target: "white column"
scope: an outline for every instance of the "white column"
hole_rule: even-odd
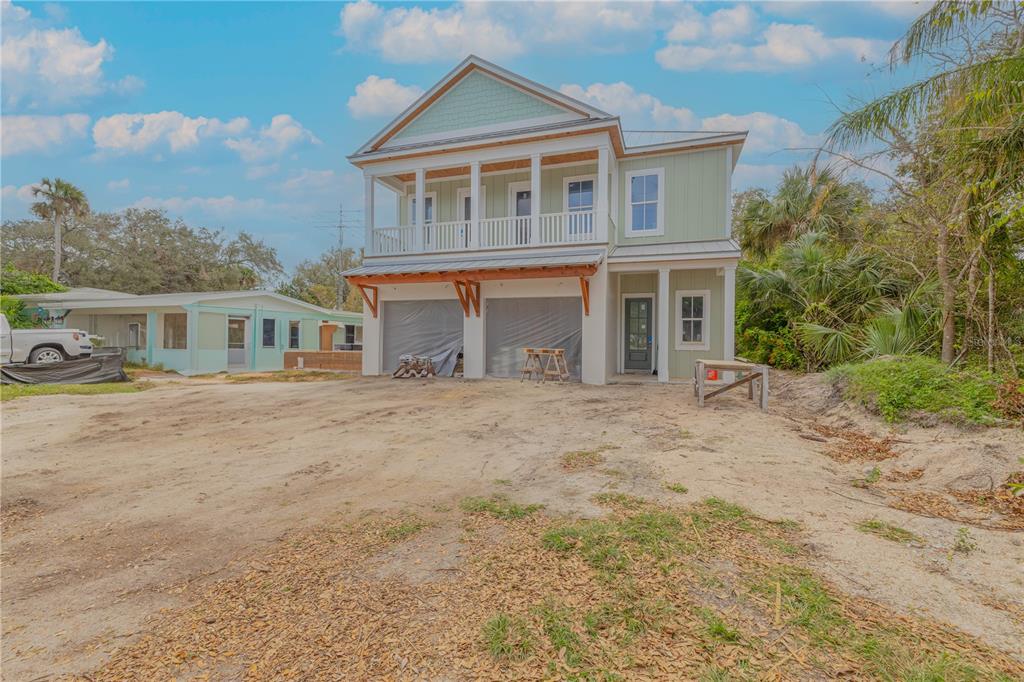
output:
[[[610,213],[615,223],[619,222],[619,174],[618,161],[613,156],[610,166],[611,179],[610,186]],[[608,240],[613,241],[617,239],[617,234],[610,234]],[[613,226],[613,222],[609,222],[609,230],[616,229],[617,231],[617,226]]]
[[[376,376],[381,374],[382,368],[382,352],[381,321],[380,316],[374,318],[369,308],[364,302],[363,311],[364,315],[362,331],[362,375],[367,376]],[[382,305],[378,297],[378,306]]]
[[[470,228],[469,240],[468,245],[470,249],[476,249],[480,247],[480,228],[479,224],[481,215],[480,208],[481,165],[479,161],[473,161],[470,167],[470,189],[471,205]]]
[[[482,282],[480,288],[481,305],[479,317],[476,315],[474,307],[470,306],[470,315],[464,318],[463,361],[463,377],[469,379],[480,379],[485,377],[485,355],[486,351],[485,334],[485,309],[484,300],[488,282]]]
[[[589,277],[589,289],[590,315],[584,314],[582,320],[582,344],[581,379],[584,384],[607,384],[608,359],[609,345],[608,341],[609,333],[608,325],[615,322],[608,316],[609,276],[607,263],[602,263],[595,274]]]
[[[368,174],[364,174],[364,222],[365,236],[364,255],[371,255],[375,253],[376,248],[373,242],[374,218],[374,197],[375,181],[373,176]]]
[[[598,242],[606,242],[608,238],[609,193],[608,188],[609,162],[608,147],[599,147],[598,152],[597,186],[595,193],[595,224],[596,238]]]
[[[659,268],[657,302],[658,311],[657,316],[657,365],[659,382],[669,382],[669,364],[671,312],[673,305],[670,299],[670,271],[668,267]]]
[[[530,243],[536,245],[540,243],[540,231],[539,220],[541,205],[541,158],[540,154],[535,154],[531,156],[531,220]]]
[[[726,265],[724,269],[723,314],[724,318],[723,341],[723,360],[733,360],[735,352],[735,297],[736,265]]]
[[[425,169],[420,168],[415,171],[415,188],[414,247],[416,252],[422,252],[424,247],[425,221]]]

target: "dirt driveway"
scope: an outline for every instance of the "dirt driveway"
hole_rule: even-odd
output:
[[[824,453],[836,439],[812,428],[814,422],[884,434],[882,423],[825,403],[825,392],[806,380],[783,382],[770,412],[764,415],[740,398],[726,398],[699,412],[685,386],[540,386],[508,381],[405,381],[356,379],[314,383],[171,383],[137,394],[24,398],[4,404],[2,429],[3,567],[3,678],[27,680],[56,673],[88,671],[147,628],[147,619],[164,608],[181,606],[210,581],[239,572],[241,563],[280,545],[283,534],[374,511],[431,514],[469,496],[505,492],[519,502],[543,504],[553,515],[600,516],[592,495],[610,490],[660,501],[678,497],[666,484],[685,484],[687,500],[714,496],[744,505],[760,517],[800,521],[815,566],[845,591],[956,626],[1014,657],[1024,658],[1024,544],[1021,533],[998,529],[982,514],[973,525],[891,508],[901,494],[983,484],[1020,467],[1024,438],[1019,430],[956,431],[950,428],[908,428],[896,437],[898,457],[877,463],[881,474],[922,470],[880,486],[850,485],[875,463],[835,461]],[[872,517],[911,531],[919,540],[900,544],[855,528]],[[600,450],[602,465],[567,474],[559,459],[565,452]],[[967,527],[974,552],[954,552],[959,527]]]

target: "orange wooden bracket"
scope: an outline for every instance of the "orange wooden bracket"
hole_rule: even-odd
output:
[[[583,305],[585,315],[589,316],[590,310],[590,293],[589,280],[580,275],[579,280]]]
[[[468,291],[464,292],[463,287],[465,283],[455,279],[452,283],[454,287],[465,315],[464,316],[468,318],[470,315],[470,306],[468,298]]]
[[[356,284],[374,319],[378,317],[378,287],[359,283]]]
[[[477,281],[465,281],[466,293],[475,311],[477,317],[480,317],[480,310],[481,306],[480,295],[480,283]]]

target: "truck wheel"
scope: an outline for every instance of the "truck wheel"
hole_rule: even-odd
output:
[[[29,362],[35,364],[45,364],[49,363],[60,362],[64,360],[64,354],[58,349],[50,347],[42,347],[33,350],[29,357]]]

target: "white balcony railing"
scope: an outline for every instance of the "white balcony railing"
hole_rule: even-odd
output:
[[[422,252],[468,251],[474,246],[479,249],[516,248],[538,246],[566,245],[597,241],[597,234],[594,211],[543,214],[538,217],[537,234],[533,235],[533,222],[531,216],[489,218],[479,219],[479,233],[476,240],[472,238],[470,221],[461,221],[427,224],[423,230],[421,245],[417,247],[416,226],[374,228],[373,255],[391,255]]]

